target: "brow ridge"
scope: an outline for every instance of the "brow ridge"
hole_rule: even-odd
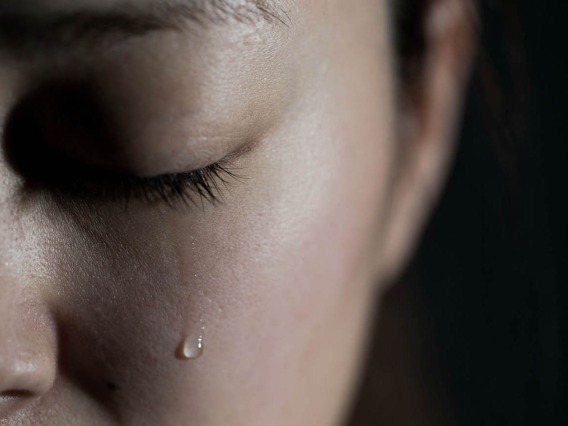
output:
[[[22,55],[41,52],[48,53],[55,49],[60,50],[76,46],[80,44],[84,47],[103,47],[108,44],[158,31],[185,31],[193,28],[227,24],[234,21],[253,26],[260,23],[279,24],[289,28],[291,21],[290,16],[278,3],[265,0],[246,0],[236,3],[229,0],[168,0],[144,7],[135,6],[130,4],[107,11],[76,11],[64,13],[49,12],[41,15],[32,13],[24,14],[0,14],[0,48],[5,47]]]

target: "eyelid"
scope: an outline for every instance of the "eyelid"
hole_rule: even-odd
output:
[[[161,201],[173,207],[180,203],[186,206],[190,205],[197,205],[196,196],[203,208],[204,202],[216,205],[222,201],[225,190],[229,190],[230,181],[242,182],[243,177],[230,168],[228,160],[222,160],[201,169],[183,173],[166,174],[148,178],[130,178],[127,185],[122,184],[122,194],[128,202],[132,197],[141,198],[150,203]]]
[[[227,155],[219,153],[220,160],[211,159],[206,166],[188,167],[187,172],[182,168],[175,171],[175,158],[164,156],[163,164],[156,164],[150,168],[155,170],[154,176],[146,177],[136,174],[142,172],[140,167],[127,170],[122,167],[134,161],[126,155],[123,159],[117,158],[111,163],[92,161],[94,157],[76,155],[64,147],[54,136],[59,134],[33,121],[34,115],[24,108],[13,113],[6,128],[6,158],[13,170],[22,177],[22,193],[31,194],[40,192],[47,195],[52,194],[60,201],[84,200],[91,202],[106,202],[120,200],[127,202],[136,197],[148,201],[164,201],[171,205],[178,204],[197,204],[196,200],[217,203],[222,197],[222,190],[227,189],[231,180],[241,180],[241,174],[236,168],[236,160],[251,151],[258,143],[253,141],[239,144]],[[160,171],[172,167],[169,172],[160,173]],[[194,157],[204,156],[193,153]]]
[[[163,203],[173,208],[179,207],[198,206],[204,207],[205,203],[216,205],[221,204],[224,198],[224,192],[229,189],[232,181],[242,182],[243,178],[230,164],[229,160],[221,160],[198,170],[147,177],[109,173],[102,170],[93,170],[79,179],[75,179],[69,182],[57,182],[51,185],[60,200],[80,199],[88,201],[119,202],[128,207],[132,201],[139,201],[146,204],[152,204]]]
[[[134,201],[149,204],[164,203],[170,207],[195,206],[204,207],[206,202],[215,205],[220,204],[224,198],[224,191],[229,190],[232,181],[242,182],[241,166],[237,168],[236,161],[245,151],[240,149],[220,160],[204,167],[186,172],[165,173],[153,176],[142,176],[86,163],[71,157],[60,151],[46,149],[41,151],[44,155],[35,157],[33,163],[25,162],[15,164],[17,170],[24,180],[22,190],[24,194],[42,193],[53,196],[55,200],[64,204],[77,201],[89,204],[104,203],[122,203],[126,208]],[[22,160],[21,155],[15,155],[16,159]]]
[[[159,175],[154,177],[138,178],[132,182],[138,185],[139,194],[142,189],[142,196],[148,201],[152,202],[159,199],[174,207],[179,202],[185,205],[191,204],[196,205],[195,199],[191,195],[198,195],[202,205],[206,201],[212,204],[219,204],[223,197],[224,190],[228,190],[232,180],[242,183],[245,178],[241,172],[243,168],[237,168],[234,164],[236,160],[244,157],[260,147],[261,139],[255,139],[241,146],[220,160],[205,167],[188,172],[175,173]]]

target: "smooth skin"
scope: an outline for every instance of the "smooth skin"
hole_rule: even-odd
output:
[[[363,359],[369,321],[384,289],[403,268],[442,185],[452,157],[455,130],[474,49],[474,37],[466,1],[433,0],[424,21],[428,41],[421,72],[411,90],[397,81],[389,4],[380,0],[290,0],[277,2],[287,21],[232,18],[120,38],[102,47],[87,47],[74,39],[63,48],[51,45],[40,52],[14,47],[29,34],[0,38],[0,124],[4,147],[14,143],[8,130],[15,110],[45,86],[63,87],[70,81],[96,96],[96,112],[106,116],[114,138],[109,142],[82,131],[48,95],[29,107],[29,126],[43,126],[51,142],[77,162],[143,177],[198,169],[225,158],[239,179],[229,180],[219,203],[174,204],[133,199],[127,205],[111,198],[55,197],[49,187],[27,190],[26,179],[4,152],[0,166],[0,425],[286,425],[309,426],[342,424]],[[133,3],[126,0],[9,0],[0,4],[0,16],[50,16],[67,12],[106,13]],[[197,360],[180,360],[179,345],[203,326],[204,352]],[[141,9],[154,6],[162,0],[136,0]]]

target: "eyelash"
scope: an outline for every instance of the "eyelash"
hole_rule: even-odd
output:
[[[127,178],[122,184],[115,187],[126,201],[135,198],[141,198],[150,203],[161,201],[171,206],[179,204],[190,205],[204,204],[206,202],[217,205],[221,200],[230,180],[241,180],[229,167],[221,161],[198,170],[184,173],[162,175],[150,178]]]
[[[172,207],[183,205],[203,206],[206,202],[215,205],[222,201],[224,192],[228,187],[231,180],[241,181],[241,177],[230,168],[226,161],[222,160],[216,163],[195,171],[171,174],[165,174],[154,177],[138,177],[125,175],[109,174],[93,171],[71,182],[67,180],[49,184],[60,195],[108,199],[128,204],[133,200],[142,200],[151,204],[162,202]]]

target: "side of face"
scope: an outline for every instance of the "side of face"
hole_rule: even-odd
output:
[[[6,53],[0,61],[0,112],[6,145],[20,143],[10,127],[15,120],[40,128],[48,143],[78,163],[135,176],[150,177],[199,169],[221,160],[231,174],[218,177],[218,204],[192,197],[195,203],[170,203],[132,196],[127,204],[112,197],[56,194],[48,185],[28,185],[8,156],[3,157],[0,184],[1,261],[0,334],[0,424],[97,424],[302,425],[335,424],[345,409],[360,361],[365,331],[378,283],[382,282],[385,226],[391,226],[396,193],[398,123],[388,11],[384,3],[350,1],[283,2],[288,22],[255,24],[233,20],[184,32],[165,31],[121,42],[92,56],[80,49],[15,61]],[[110,140],[100,141],[91,117],[98,117]],[[84,110],[91,119],[77,125],[74,102]],[[50,173],[50,165],[34,160],[35,174]],[[36,144],[28,141],[31,151],[17,161],[28,161]],[[122,3],[109,0],[109,8]]]

